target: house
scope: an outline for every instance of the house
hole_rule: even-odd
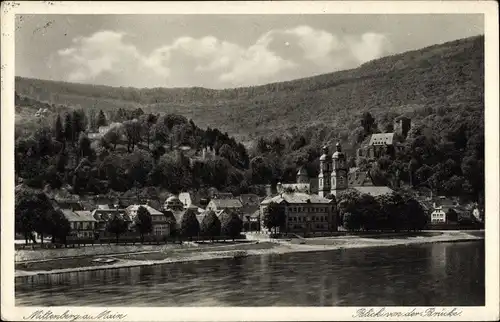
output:
[[[479,209],[478,207],[474,207],[472,211],[472,214],[477,221],[482,222],[483,222],[484,218],[482,213]]]
[[[160,236],[169,236],[173,228],[173,223],[171,217],[157,210],[146,204],[141,205],[134,205],[130,206],[125,209],[127,213],[131,218],[133,222],[138,214],[138,209],[143,206],[149,213],[151,217],[152,221],[152,231],[153,235]]]
[[[260,217],[261,219],[260,206],[257,210],[250,214],[245,213],[243,216],[243,227],[245,231],[259,231],[260,229]]]
[[[276,196],[266,198],[261,204],[260,210],[261,218],[261,231],[268,232],[267,228],[263,224],[263,217],[267,210],[267,208],[271,202],[277,203],[285,215],[285,232],[292,233],[314,234],[316,233],[337,231],[336,205],[334,200],[326,199],[318,195],[295,192],[293,193],[282,193]]]
[[[192,207],[201,208],[199,209],[205,210],[203,209],[208,203],[208,199],[204,198],[202,198],[200,194],[195,192],[183,192],[178,195],[179,200],[183,203],[185,209]]]
[[[457,201],[443,196],[439,196],[434,199],[432,206],[431,216],[431,223],[446,223],[451,221],[456,222],[458,221],[458,215],[462,215],[464,213],[464,209],[461,207]],[[449,218],[447,215],[450,209],[453,209],[456,214],[457,214],[457,218]]]
[[[175,211],[180,211],[184,209],[186,207],[185,206],[178,197],[174,196],[171,196],[167,198],[163,206],[164,210],[168,210],[169,209]]]
[[[435,206],[431,213],[431,223],[444,223],[447,221],[446,218],[446,213],[443,208],[442,206]]]
[[[244,218],[251,216],[257,211],[259,210],[260,206],[261,199],[255,194],[240,194],[239,199],[242,204],[241,212]]]
[[[70,209],[60,209],[60,210],[64,216],[69,222],[71,230],[70,235],[74,237],[80,238],[95,239],[95,234],[97,221],[92,215],[91,211],[80,210],[74,211]]]
[[[230,210],[235,212],[242,216],[243,205],[239,199],[233,198],[221,199],[215,198],[217,199],[212,199],[207,206],[206,210],[212,210],[216,212],[222,210]]]
[[[132,219],[130,217],[126,212],[125,209],[110,208],[106,205],[99,205],[98,208],[93,210],[92,213],[93,218],[97,220],[96,226],[96,230],[101,237],[107,234],[106,227],[107,223],[111,220],[116,216],[120,217],[127,225],[127,228],[130,229],[132,223]]]

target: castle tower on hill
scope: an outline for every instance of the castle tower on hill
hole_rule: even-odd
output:
[[[320,158],[320,172],[318,176],[318,192],[319,196],[323,198],[327,196],[330,192],[331,188],[331,183],[332,163],[332,159],[328,151],[328,147],[324,146],[322,149],[323,153]]]
[[[348,167],[346,159],[346,155],[342,151],[340,143],[336,143],[336,152],[332,156],[332,165],[331,188],[331,192],[335,197],[342,191],[348,188],[348,178],[347,180],[348,172]]]

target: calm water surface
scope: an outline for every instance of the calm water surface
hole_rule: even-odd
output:
[[[60,274],[47,276],[15,278],[16,305],[21,306],[393,306],[481,306],[485,304],[484,277],[484,241],[474,242],[451,243],[359,249],[351,249],[322,252],[255,256],[237,259],[223,259],[132,268]]]

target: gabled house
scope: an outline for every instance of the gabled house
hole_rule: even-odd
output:
[[[74,211],[70,209],[60,209],[60,210],[64,216],[69,222],[71,230],[70,235],[71,236],[79,238],[94,239],[97,221],[92,215],[90,211]]]
[[[151,217],[152,221],[152,231],[153,235],[160,236],[168,236],[170,235],[174,225],[173,221],[171,217],[158,210],[153,208],[146,204],[142,205],[134,205],[130,206],[125,209],[126,212],[130,217],[133,223],[138,213],[138,209],[142,206],[148,211]]]
[[[97,226],[96,230],[101,236],[106,234],[106,224],[116,216],[120,217],[127,225],[127,229],[130,229],[132,223],[132,219],[130,217],[126,212],[125,209],[110,209],[109,207],[101,205],[101,207],[93,210],[92,214],[93,218],[97,221],[96,227]]]
[[[226,199],[212,199],[207,206],[206,210],[212,210],[216,212],[222,210],[230,210],[236,212],[240,217],[243,215],[242,210],[243,210],[243,206],[240,200],[235,198],[229,199],[230,198]]]

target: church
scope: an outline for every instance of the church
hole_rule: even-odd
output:
[[[317,178],[310,178],[304,168],[300,168],[297,174],[297,178],[296,183],[286,184],[277,183],[277,193],[288,192],[298,192],[310,194],[317,194],[320,198],[325,198],[330,194],[336,197],[343,191],[349,188],[353,188],[363,193],[375,196],[392,193],[392,190],[388,187],[375,185],[368,171],[361,171],[357,168],[349,168],[346,155],[342,150],[340,143],[337,143],[335,152],[331,155],[329,154],[328,147],[324,146],[320,158],[320,170]]]
[[[337,142],[335,151],[331,156],[326,146],[322,148],[322,154],[320,158],[320,170],[317,178],[310,178],[304,168],[298,170],[296,183],[282,184],[278,182],[276,194],[270,194],[260,204],[261,224],[261,231],[269,233],[265,226],[262,217],[270,203],[276,203],[283,211],[286,218],[284,228],[286,233],[298,233],[308,236],[327,234],[336,231],[339,224],[338,220],[336,203],[331,196],[337,197],[343,191],[351,187],[362,193],[376,196],[391,193],[391,189],[384,186],[375,186],[368,172],[362,172],[355,168],[349,168],[346,156],[342,149],[341,145]]]

